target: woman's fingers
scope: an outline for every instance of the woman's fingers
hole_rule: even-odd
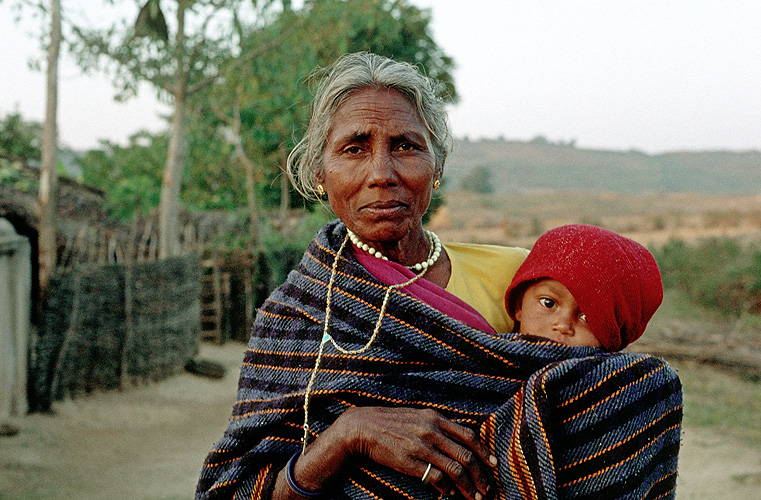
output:
[[[420,477],[422,482],[438,490],[443,495],[451,495],[454,491],[451,481],[436,467],[430,462],[423,465],[424,471]]]
[[[469,449],[476,453],[481,462],[492,467],[497,467],[497,459],[480,440],[474,430],[454,423],[442,417],[440,425],[443,431],[459,442],[464,444]]]
[[[457,490],[467,498],[478,500],[489,491],[489,481],[482,469],[482,465],[475,461],[475,455],[456,443],[447,440],[438,442],[431,459],[435,469],[442,474],[433,476],[441,481],[435,483],[444,493],[451,494],[453,490]]]
[[[447,496],[456,491],[473,500],[481,500],[488,490],[490,482],[485,471],[490,465],[489,455],[474,431],[451,422],[435,411],[404,408],[372,408],[366,407],[349,410],[341,417],[352,423],[343,423],[354,429],[356,436],[354,447],[355,452],[365,455],[377,462],[409,475],[422,479]]]
[[[453,478],[467,474],[471,482],[479,493],[485,496],[491,483],[491,474],[488,469],[496,466],[497,460],[480,441],[476,433],[471,429],[456,424],[442,417],[439,424],[443,432],[452,439],[442,439],[434,445],[445,455],[451,458],[448,469],[443,470]],[[464,481],[455,481],[457,485],[468,484]],[[471,495],[478,498],[472,490]]]

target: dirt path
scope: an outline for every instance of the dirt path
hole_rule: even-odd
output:
[[[122,498],[137,500],[192,500],[196,481],[204,458],[216,440],[222,436],[234,400],[238,371],[245,349],[244,345],[231,343],[221,347],[203,345],[200,356],[224,363],[228,368],[225,380],[213,380],[185,373],[163,382],[135,388],[125,392],[109,392],[55,404],[55,416],[34,414],[16,422],[22,430],[16,437],[0,439],[0,500],[73,499],[88,500]]]
[[[32,415],[16,422],[22,431],[15,437],[0,438],[0,500],[61,500],[65,499],[94,500],[125,498],[133,500],[191,500],[202,461],[212,444],[222,435],[234,397],[239,365],[245,349],[244,345],[231,343],[221,347],[204,345],[200,356],[224,363],[229,368],[225,380],[210,380],[185,373],[164,382],[120,392],[104,393],[55,405],[56,416]],[[761,450],[723,436],[707,428],[685,428],[681,455],[678,499],[758,499],[761,488]]]

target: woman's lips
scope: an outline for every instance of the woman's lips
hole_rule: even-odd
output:
[[[370,212],[381,215],[384,214],[394,214],[407,208],[407,205],[401,202],[397,201],[381,201],[377,202],[374,202],[364,206],[361,210]]]

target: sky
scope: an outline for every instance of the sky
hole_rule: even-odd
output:
[[[681,150],[761,150],[761,2],[754,0],[410,0],[415,5],[432,9],[434,39],[456,62],[455,83],[461,100],[449,110],[455,137],[529,140],[540,135],[551,141],[575,141],[577,147],[610,150],[634,149],[653,154]],[[59,134],[63,145],[77,149],[96,148],[101,138],[123,144],[132,133],[142,129],[156,131],[164,129],[169,107],[158,102],[150,87],[142,88],[137,98],[121,103],[114,102],[115,91],[105,76],[84,76],[65,53],[59,72]],[[8,0],[0,0],[0,117],[17,110],[28,120],[43,120],[45,103],[45,73],[29,69],[27,60],[42,53],[33,34],[37,24],[28,17],[21,25],[15,23]],[[63,6],[98,13],[99,0],[63,0]]]

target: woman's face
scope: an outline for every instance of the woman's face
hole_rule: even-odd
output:
[[[361,240],[380,249],[399,244],[405,237],[414,238],[415,230],[421,228],[421,220],[429,205],[434,177],[434,155],[431,148],[429,133],[413,105],[398,91],[385,88],[367,87],[353,92],[339,107],[334,115],[325,146],[323,173],[315,179],[324,187],[333,211]]]

